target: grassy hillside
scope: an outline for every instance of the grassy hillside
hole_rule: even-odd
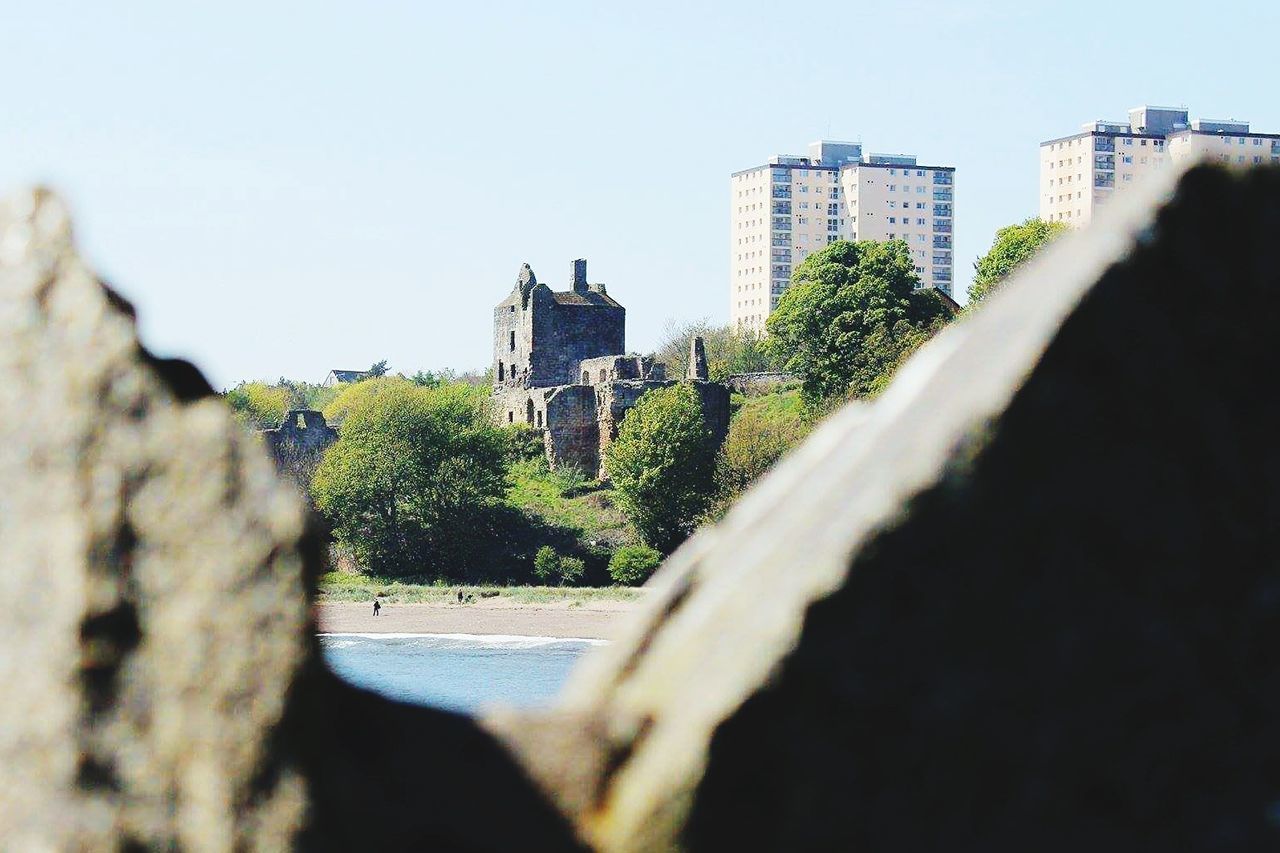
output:
[[[804,406],[798,389],[788,389],[783,391],[755,396],[746,396],[739,394],[734,394],[731,399],[732,418],[735,419],[742,415],[758,415],[768,420],[800,421],[804,416]]]

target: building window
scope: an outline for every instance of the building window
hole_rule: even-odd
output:
[[[589,372],[584,370],[582,373],[581,384],[586,385],[590,385]]]
[[[511,331],[509,334],[509,350],[514,352],[516,347],[515,335],[515,331]]]
[[[536,413],[536,426],[540,429],[543,425],[543,416],[541,410]]]
[[[500,382],[505,379],[504,366],[503,362],[499,360],[498,371],[498,379]]]
[[[602,368],[599,372],[599,381],[602,383],[606,381],[607,377],[607,371]]]
[[[513,424],[514,420],[514,411],[509,411],[508,414],[508,422]]]

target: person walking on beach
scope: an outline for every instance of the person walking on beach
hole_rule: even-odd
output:
[[[381,609],[381,605],[376,596],[373,603],[373,614],[375,617],[379,615]]]

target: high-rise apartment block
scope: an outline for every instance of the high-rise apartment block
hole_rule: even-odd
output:
[[[731,177],[731,250],[730,319],[733,325],[762,331],[765,321],[790,283],[792,272],[808,255],[839,239],[905,240],[923,287],[932,286],[951,296],[953,280],[954,166],[920,166],[912,156],[863,154],[861,143],[821,141],[809,145],[809,156],[776,156],[764,165],[734,173]]]
[[[1189,119],[1186,109],[1145,106],[1130,110],[1128,122],[1104,121],[1087,122],[1080,133],[1040,143],[1040,191],[1039,214],[1042,219],[1081,226],[1092,220],[1098,206],[1104,203],[1116,192],[1141,181],[1145,175],[1170,163],[1204,160],[1241,166],[1280,162],[1280,134],[1251,133],[1248,122]]]

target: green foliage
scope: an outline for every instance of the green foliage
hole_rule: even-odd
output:
[[[292,409],[305,409],[322,410],[327,403],[335,397],[340,389],[336,387],[329,387],[280,377],[277,381],[276,386],[288,392],[290,401],[288,407]]]
[[[238,419],[250,429],[274,428],[280,424],[291,403],[290,393],[287,389],[270,385],[262,381],[244,382],[224,393],[224,398]]]
[[[384,393],[399,392],[403,389],[433,390],[426,387],[416,385],[410,380],[397,376],[385,376],[341,385],[334,396],[322,410],[328,422],[334,425],[343,424],[350,412]],[[437,391],[447,389],[450,393],[466,399],[477,410],[486,411],[489,404],[489,395],[486,388],[458,383],[450,383],[437,387]]]
[[[462,585],[440,581],[414,582],[405,578],[383,578],[356,571],[345,570],[330,572],[320,577],[318,601],[324,603],[351,601],[366,603],[377,594],[385,604],[426,603],[456,603],[457,592],[462,591],[465,598],[476,600],[499,598],[522,604],[543,604],[566,603],[572,606],[604,601],[631,602],[640,600],[644,594],[638,589],[615,586],[589,587],[502,585]]]
[[[718,494],[733,499],[771,468],[784,453],[799,443],[810,432],[811,426],[805,416],[806,412],[795,392],[748,398],[732,419],[727,437],[718,454],[715,477]]]
[[[674,319],[668,321],[663,331],[659,346],[655,353],[656,358],[667,365],[669,378],[682,379],[687,374],[690,343],[694,337],[702,336],[707,356],[709,380],[722,382],[735,373],[765,372],[781,369],[764,347],[761,337],[753,330],[713,325],[706,319],[678,324]]]
[[[559,488],[562,497],[571,497],[588,490],[594,481],[580,468],[575,465],[561,464],[551,473]]]
[[[970,306],[976,305],[993,291],[1015,270],[1030,259],[1055,238],[1069,230],[1067,224],[1060,222],[1047,222],[1038,218],[1030,218],[1019,224],[1008,226],[998,230],[990,250],[974,264],[975,276],[968,290]]]
[[[552,546],[544,545],[538,549],[535,555],[533,573],[540,580],[545,582],[558,579],[562,585],[572,585],[580,582],[584,575],[586,567],[585,561],[580,558],[569,556],[561,556]]]
[[[610,559],[608,570],[610,575],[616,583],[626,586],[637,586],[643,584],[653,573],[661,562],[661,555],[655,550],[644,545],[630,545],[618,549]]]
[[[545,444],[541,431],[523,422],[506,425],[500,428],[507,446],[507,456],[511,463],[533,460],[545,459]]]
[[[602,572],[609,553],[620,546],[638,541],[635,530],[615,502],[613,490],[599,484],[589,484],[581,488],[566,489],[567,481],[561,474],[549,471],[544,455],[539,454],[536,458],[514,463],[509,468],[511,484],[506,501],[525,520],[521,528],[505,531],[512,539],[513,551],[527,553],[542,544],[553,541],[561,551],[588,557],[589,568],[598,562]]]
[[[792,286],[785,292],[767,322],[768,334],[763,346],[785,369],[802,377],[802,395],[807,405],[818,407],[833,398],[872,396],[883,387],[900,362],[947,321],[950,313],[934,289],[914,290],[919,282],[906,242],[896,241],[837,241],[814,253],[795,269]]]
[[[560,564],[560,557],[554,548],[548,545],[544,545],[538,549],[535,555],[533,573],[539,580],[546,581],[556,577],[559,572]]]
[[[488,414],[472,389],[459,385],[427,390],[402,379],[377,379],[357,384],[369,388],[348,400],[340,440],[327,451],[314,476],[311,489],[318,508],[330,519],[339,544],[350,549],[359,564],[383,575],[406,574],[434,565],[441,576],[467,564],[486,526],[478,522],[506,492],[503,436],[489,422]]]
[[[617,438],[606,451],[605,467],[614,484],[619,503],[645,542],[663,552],[669,552],[691,532],[710,501],[714,460],[709,433],[702,416],[700,400],[691,385],[679,384],[647,392],[624,417]]]
[[[445,381],[442,376],[432,371],[425,371],[419,370],[409,380],[416,385],[431,388],[437,387]]]
[[[388,361],[384,359],[374,363],[367,369],[366,373],[368,374],[366,378],[379,378],[385,376],[388,371]]]
[[[581,581],[585,571],[585,562],[580,558],[569,556],[565,556],[559,560],[559,573],[562,585],[574,585]]]

